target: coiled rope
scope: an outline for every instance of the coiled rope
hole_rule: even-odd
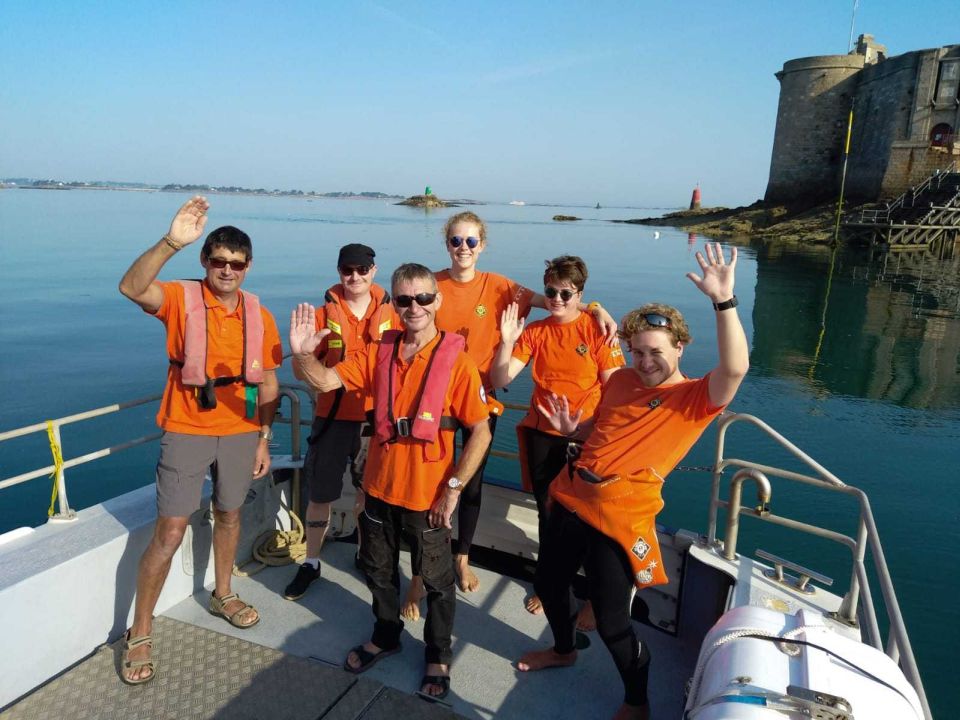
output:
[[[274,529],[262,533],[255,541],[253,547],[253,558],[241,567],[234,567],[233,575],[239,577],[249,577],[269,566],[281,566],[294,563],[300,564],[306,557],[306,544],[303,524],[297,514],[281,501],[280,505],[287,513],[290,519],[291,530]],[[243,570],[247,565],[255,561],[260,562],[259,566],[249,570]]]

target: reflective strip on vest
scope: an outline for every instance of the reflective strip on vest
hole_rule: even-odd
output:
[[[194,280],[179,280],[179,284],[184,288],[185,323],[184,330],[184,355],[181,368],[181,380],[184,385],[202,387],[207,383],[206,369],[207,347],[207,309],[203,299],[202,282]],[[253,385],[263,383],[263,345],[264,327],[258,297],[252,293],[241,292],[243,327],[244,355],[243,360],[243,376],[246,383]]]
[[[412,419],[410,437],[432,443],[439,433],[445,397],[454,363],[465,346],[465,338],[455,333],[443,333],[433,353],[433,360],[427,376],[423,381],[423,387],[416,414]],[[383,444],[394,440],[396,434],[395,417],[392,410],[399,389],[396,376],[398,371],[393,360],[394,347],[403,334],[395,329],[384,333],[378,347],[374,383],[374,422],[376,438]],[[394,397],[390,397],[390,372],[394,375]]]

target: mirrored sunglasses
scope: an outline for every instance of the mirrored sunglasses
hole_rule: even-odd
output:
[[[210,266],[216,269],[222,269],[228,265],[229,265],[232,270],[236,272],[240,272],[246,269],[248,265],[248,261],[235,261],[219,258],[209,257],[207,260]]]
[[[671,327],[671,319],[659,313],[648,313],[643,316],[647,324],[656,327]]]
[[[430,305],[436,300],[437,293],[420,293],[415,296],[407,295],[395,295],[393,299],[399,308],[409,308],[415,300],[419,306],[424,307]]]
[[[449,245],[454,248],[459,248],[465,242],[469,249],[475,249],[480,243],[480,239],[474,236],[469,236],[465,238],[460,236],[455,236],[448,238]]]
[[[562,301],[567,302],[579,292],[568,289],[559,290],[551,286],[545,286],[544,295],[549,299],[554,299],[559,295]]]
[[[356,273],[361,276],[366,276],[370,271],[370,266],[364,265],[359,265],[357,266],[338,266],[339,273],[345,277],[349,277]]]

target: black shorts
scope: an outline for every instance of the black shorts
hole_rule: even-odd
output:
[[[349,463],[357,459],[361,446],[361,429],[363,422],[357,421],[331,420],[322,436],[317,437],[320,430],[326,422],[326,418],[316,417],[313,424],[303,468],[305,480],[309,488],[309,501],[316,503],[329,503],[341,498],[343,486],[343,477]]]

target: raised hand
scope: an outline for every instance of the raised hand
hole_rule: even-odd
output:
[[[179,210],[171,222],[170,228],[167,234],[175,243],[181,246],[186,246],[196,241],[203,233],[207,218],[207,212],[209,208],[209,204],[206,198],[198,195],[187,201]]]
[[[525,319],[519,316],[519,307],[517,303],[512,303],[501,313],[501,340],[512,347],[519,339],[524,329]]]
[[[569,402],[566,396],[557,396],[554,392],[546,399],[547,405],[537,402],[537,409],[552,427],[563,435],[572,435],[579,426],[583,413],[582,408],[571,416]]]
[[[289,339],[291,351],[296,355],[313,354],[325,336],[331,333],[331,329],[325,328],[317,332],[315,328],[315,307],[307,303],[301,303],[291,312],[290,331]]]
[[[734,295],[735,269],[737,258],[737,247],[730,246],[731,255],[729,264],[725,261],[722,248],[719,243],[706,243],[705,248],[706,258],[702,252],[696,252],[696,258],[702,272],[702,277],[693,272],[685,274],[697,287],[715,303],[725,302]]]

